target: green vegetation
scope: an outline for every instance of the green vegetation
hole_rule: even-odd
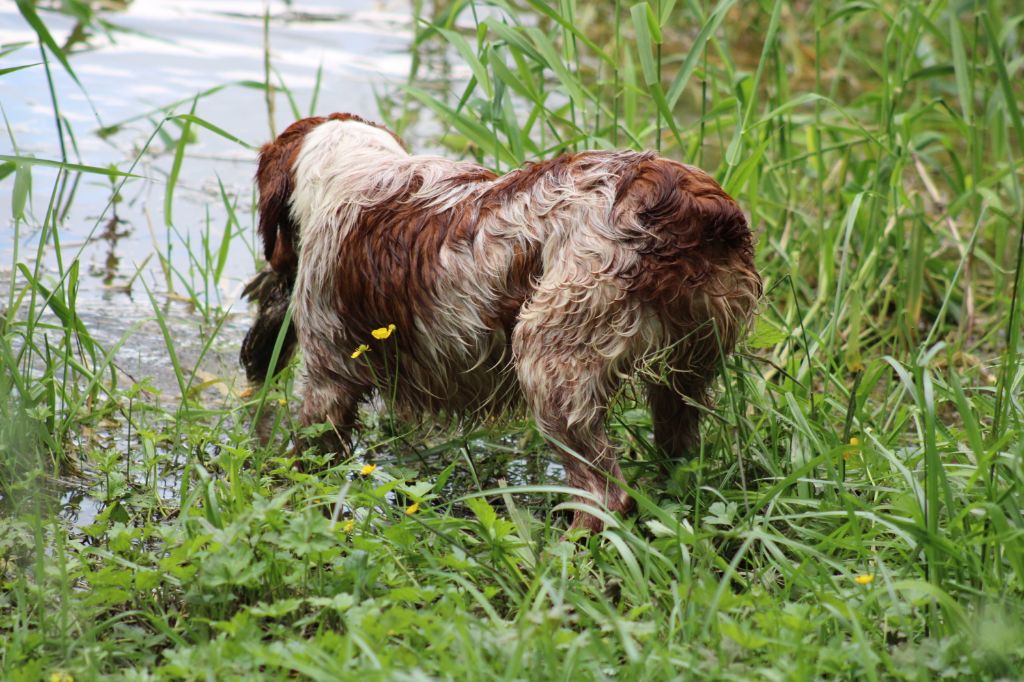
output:
[[[68,163],[74,139],[53,92],[53,121],[66,157],[45,162],[14,151],[0,158],[0,190],[12,192],[16,244],[33,234],[37,253],[16,253],[0,331],[0,676],[4,679],[240,679],[294,677],[321,679],[855,679],[1018,678],[1024,668],[1024,427],[1021,294],[1024,200],[1024,12],[1012,2],[672,2],[454,2],[435,9],[413,0],[417,25],[409,87],[381,95],[382,116],[401,131],[426,114],[442,129],[437,142],[500,170],[566,150],[596,147],[654,148],[712,171],[751,214],[767,291],[757,328],[724,372],[718,406],[705,420],[703,449],[665,482],[650,465],[650,418],[627,395],[612,420],[641,512],[596,537],[563,542],[565,494],[544,443],[526,424],[458,431],[407,430],[383,414],[369,413],[359,456],[316,475],[297,471],[286,442],[295,395],[290,374],[251,396],[210,401],[210,380],[177,353],[161,292],[148,292],[180,391],[158,400],[148,386],[127,380],[76,313],[78,261],[59,257],[56,279],[39,269],[43,251],[61,253],[60,218],[80,176],[131,184],[133,171]],[[228,227],[187,240],[192,266],[180,273],[158,252],[168,283],[194,303],[205,354],[218,340],[225,314],[210,294],[230,249],[253,248],[249,199],[222,194]],[[28,0],[17,2],[44,49],[4,47],[0,79],[14,67],[74,71]],[[180,107],[155,132],[176,145],[164,210],[170,236],[176,181],[193,125],[231,136],[202,117],[201,98]],[[60,516],[62,480],[79,475],[102,505],[94,521],[78,529]],[[24,210],[33,170],[54,161],[59,168],[47,211],[35,219]],[[467,64],[466,78],[432,88],[422,84],[435,59]],[[252,426],[257,410],[272,416],[270,445],[261,446]],[[88,435],[111,427],[123,435],[103,442]]]

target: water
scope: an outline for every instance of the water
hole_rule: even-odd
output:
[[[79,315],[106,347],[132,332],[118,358],[128,374],[152,377],[156,386],[173,391],[176,383],[145,287],[155,292],[182,346],[184,363],[196,358],[201,344],[195,312],[177,297],[193,286],[203,290],[202,302],[231,312],[205,370],[237,377],[234,355],[246,325],[246,306],[237,302],[241,287],[254,268],[251,204],[255,151],[194,126],[195,142],[189,144],[173,199],[173,228],[164,223],[164,194],[180,128],[172,122],[144,148],[165,115],[158,109],[221,85],[223,90],[195,102],[195,114],[256,147],[271,137],[264,92],[234,83],[264,80],[264,10],[270,11],[269,31],[274,79],[290,88],[302,116],[309,114],[318,66],[324,66],[317,112],[348,111],[376,117],[376,94],[391,91],[406,78],[410,67],[411,17],[405,0],[302,0],[264,3],[258,0],[112,0],[101,17],[109,26],[72,45],[70,61],[81,83],[81,89],[50,57],[60,110],[70,125],[78,148],[68,152],[71,160],[89,165],[127,170],[138,156],[135,173],[145,177],[127,181],[111,208],[112,185],[103,175],[82,175],[60,228],[61,254],[49,247],[42,255],[43,272],[56,275],[59,256],[65,265],[80,258]],[[0,105],[14,135],[0,138],[0,153],[60,160],[61,152],[45,70],[38,66],[0,76]],[[9,283],[14,249],[22,262],[34,262],[39,238],[36,229],[45,215],[56,171],[35,165],[32,171],[31,218],[22,225],[17,244],[11,213],[13,175],[0,182],[0,279]],[[189,255],[206,236],[216,249],[228,219],[220,186],[237,206],[239,224],[221,277],[212,282],[192,268]],[[35,36],[13,2],[0,3],[0,43],[32,42],[0,60],[0,69],[41,61]],[[43,10],[40,15],[60,46],[78,34],[73,17]],[[295,118],[287,98],[277,93],[275,123],[278,132]],[[168,282],[159,257],[163,256],[178,274]],[[174,113],[187,114],[193,105],[190,100],[174,108]],[[114,126],[116,133],[101,136],[100,128]]]

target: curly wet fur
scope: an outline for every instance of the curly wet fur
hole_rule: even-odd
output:
[[[262,236],[268,263],[283,277],[294,276],[294,322],[305,361],[304,424],[330,421],[344,438],[355,424],[358,402],[383,384],[405,414],[443,413],[471,417],[501,413],[525,403],[543,434],[585,459],[563,453],[569,484],[597,495],[613,512],[629,509],[630,499],[608,480],[622,477],[604,425],[609,402],[623,380],[654,358],[667,370],[667,381],[648,386],[657,443],[669,456],[681,456],[697,439],[698,405],[707,404],[707,386],[748,321],[761,291],[748,224],[736,203],[704,171],[645,152],[583,152],[529,165],[500,177],[476,164],[408,154],[393,133],[349,114],[299,120],[261,152],[258,174]],[[281,305],[262,306],[255,327],[272,328]],[[371,330],[394,323],[398,331],[386,340],[372,339]],[[573,527],[600,528],[597,518],[577,512]],[[353,360],[351,352],[365,342],[371,349]]]

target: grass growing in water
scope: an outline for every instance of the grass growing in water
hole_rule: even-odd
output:
[[[383,418],[363,437],[378,466],[352,460],[316,477],[296,472],[283,446],[258,447],[247,414],[293,399],[288,380],[219,408],[201,400],[202,378],[180,356],[158,292],[149,293],[181,394],[169,407],[114,379],[113,348],[101,348],[75,313],[77,263],[62,262],[55,282],[18,255],[0,340],[4,360],[0,476],[6,509],[0,523],[0,666],[6,679],[35,679],[65,670],[80,679],[221,679],[299,675],[319,679],[430,677],[477,679],[749,677],[904,679],[1013,677],[1024,664],[1021,386],[1022,90],[1022,20],[999,3],[686,3],[593,4],[527,2],[521,8],[461,1],[430,10],[416,2],[417,28],[410,87],[382,104],[394,127],[404,128],[425,108],[444,126],[441,142],[501,170],[564,150],[621,146],[649,148],[704,166],[751,212],[768,292],[759,326],[722,380],[719,407],[706,418],[703,449],[666,483],[646,474],[650,420],[627,400],[613,418],[618,439],[633,452],[639,515],[578,546],[560,541],[556,506],[565,492],[537,471],[526,477],[535,485],[501,488],[504,462],[545,452],[529,429],[515,440],[495,428],[417,443]],[[35,225],[22,209],[34,160],[15,151],[0,161],[14,200],[16,233],[38,229],[38,249],[58,248],[60,215],[79,173],[101,174],[117,184],[131,172],[62,164],[46,216]],[[191,243],[192,273],[166,273],[213,325],[202,346],[210,348],[223,315],[207,296],[230,239],[248,239],[235,198],[222,196],[230,224],[220,245],[210,236]],[[48,496],[27,494],[79,461],[104,505],[93,523],[72,533]],[[439,92],[419,85],[420,62],[439,52],[466,64],[470,76]],[[164,218],[171,230],[175,182],[192,125],[210,126],[193,105],[169,130],[178,134]],[[107,418],[132,424],[128,449],[94,447],[79,434]],[[72,68],[26,1],[18,4],[40,35],[46,68]],[[62,144],[68,134],[54,93],[54,119]]]

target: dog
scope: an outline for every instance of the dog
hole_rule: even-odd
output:
[[[332,447],[343,448],[357,422],[357,407],[375,388],[392,398],[399,414],[479,418],[527,408],[539,429],[561,453],[569,484],[610,511],[627,513],[633,502],[620,486],[621,472],[605,426],[609,405],[620,386],[642,367],[661,367],[645,374],[656,445],[667,457],[680,458],[698,443],[698,418],[709,403],[708,387],[749,322],[762,291],[748,222],[735,202],[705,171],[646,152],[589,150],[530,164],[501,176],[474,163],[409,153],[399,137],[384,127],[348,113],[300,119],[260,150],[258,166],[259,226],[267,266],[247,287],[246,294],[259,303],[255,323],[242,344],[241,360],[251,381],[261,382],[276,369],[270,366],[275,345],[279,343],[278,365],[300,347],[304,360],[305,389],[299,420],[304,426],[328,422],[339,437]],[[571,527],[599,531],[600,519],[576,509]],[[290,304],[292,326],[278,340]]]

